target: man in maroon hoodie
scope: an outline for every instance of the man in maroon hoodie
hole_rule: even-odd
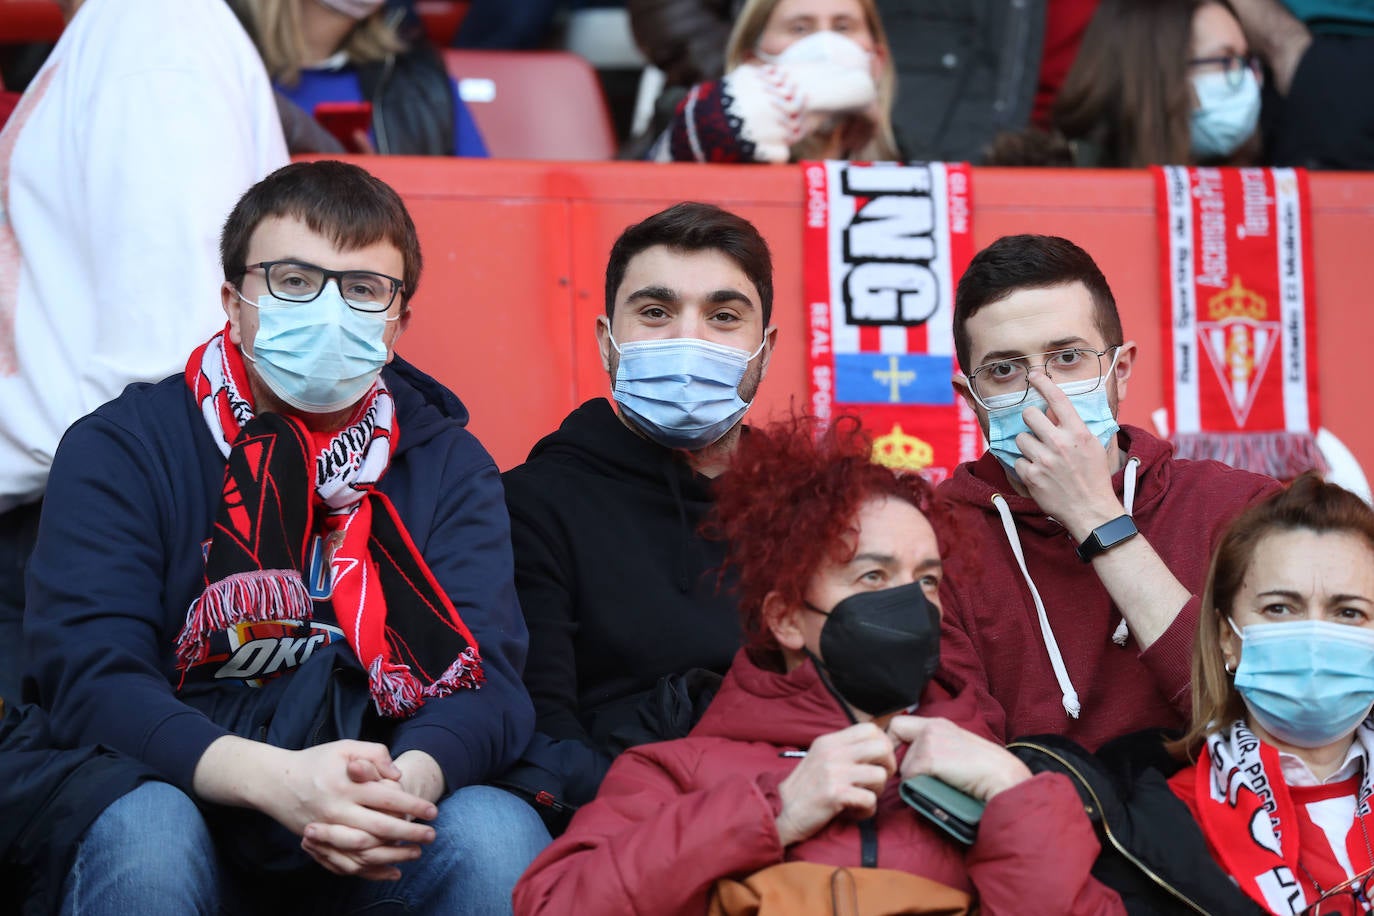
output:
[[[1101,271],[1085,251],[1061,237],[1022,235],[1002,238],[975,256],[956,291],[954,337],[960,371],[952,384],[976,413],[991,447],[979,460],[961,465],[940,493],[953,504],[964,546],[950,561],[944,587],[943,666],[974,689],[993,729],[1007,737],[1057,732],[1093,749],[1113,738],[1148,727],[1183,727],[1190,713],[1189,670],[1199,599],[1215,534],[1247,504],[1277,487],[1276,481],[1210,461],[1175,460],[1170,445],[1140,428],[1118,425],[1115,419],[1137,359],[1136,344],[1125,340],[1113,296]]]

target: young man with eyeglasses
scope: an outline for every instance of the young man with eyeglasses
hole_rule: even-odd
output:
[[[381,903],[430,914],[509,912],[510,887],[549,837],[534,812],[507,793],[483,785],[514,761],[532,733],[533,708],[520,678],[528,640],[514,591],[508,520],[497,468],[465,426],[467,412],[451,392],[395,356],[422,266],[416,231],[397,193],[356,166],[323,160],[282,167],[249,190],[230,214],[222,238],[224,328],[190,355],[183,374],[129,390],[72,427],[56,454],[31,575],[25,627],[34,661],[28,683],[63,746],[102,745],[137,759],[163,781],[145,783],[104,808],[79,843],[64,890],[66,913],[275,912],[288,904],[305,912],[338,912]]]
[[[964,549],[949,559],[944,588],[943,667],[973,688],[989,720],[1006,737],[1058,732],[1093,750],[1109,739],[1150,727],[1179,728],[1188,721],[1191,648],[1213,535],[1247,504],[1277,487],[1271,479],[1210,462],[1174,460],[1171,447],[1141,428],[1117,425],[1116,417],[1137,360],[1136,343],[1125,340],[1114,300],[1105,278],[1085,250],[1060,237],[1021,235],[1002,238],[976,255],[958,285],[953,322],[959,371],[952,383],[977,416],[990,448],[979,460],[961,465],[939,492],[953,506]]]

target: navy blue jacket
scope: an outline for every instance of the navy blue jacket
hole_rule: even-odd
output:
[[[174,646],[190,605],[203,589],[204,555],[221,495],[225,463],[181,375],[153,385],[138,384],[71,427],[56,452],[29,574],[25,629],[31,666],[24,690],[49,710],[57,743],[71,747],[98,743],[134,757],[189,793],[196,765],[207,746],[230,730],[179,698]],[[395,399],[399,439],[380,489],[392,500],[416,545],[479,644],[487,680],[479,690],[461,689],[442,699],[432,699],[396,728],[389,743],[394,756],[411,749],[425,750],[440,764],[449,790],[488,780],[509,766],[528,742],[535,716],[521,679],[528,639],[514,589],[508,519],[499,472],[485,450],[464,427],[468,413],[455,396],[436,381],[397,359],[383,373]],[[220,693],[255,690],[236,679],[211,686]]]

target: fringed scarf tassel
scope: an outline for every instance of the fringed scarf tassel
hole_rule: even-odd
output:
[[[1318,447],[1314,433],[1277,431],[1263,432],[1178,432],[1173,438],[1177,457],[1188,459],[1210,459],[1281,480],[1290,480],[1309,470],[1325,473],[1329,469]]]
[[[211,633],[244,622],[310,619],[313,607],[311,598],[299,571],[289,570],[253,570],[233,574],[209,585],[188,609],[186,621],[177,639],[176,656],[182,670],[204,661],[208,651],[208,638]]]

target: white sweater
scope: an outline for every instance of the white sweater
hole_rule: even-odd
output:
[[[0,512],[41,497],[56,444],[69,424],[120,393],[131,382],[157,380],[182,369],[191,350],[223,324],[218,236],[231,207],[251,184],[289,161],[270,84],[255,48],[223,0],[85,0],[0,136]]]

